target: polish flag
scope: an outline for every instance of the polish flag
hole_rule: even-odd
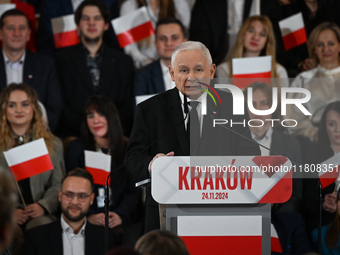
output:
[[[118,18],[112,20],[112,25],[115,31],[120,47],[123,48],[126,46],[139,41],[152,35],[155,33],[151,20],[148,14],[145,6],[140,8],[133,12]]]
[[[303,20],[302,14],[301,12],[299,13],[291,16],[285,19],[280,21],[279,24],[285,49],[286,50],[288,50],[304,43],[307,41],[307,37],[305,28]]]
[[[235,58],[232,59],[232,68],[234,81],[234,85],[240,88],[245,88],[254,82],[258,81],[263,82],[270,83],[271,74],[272,60],[272,56],[263,56],[261,57]]]
[[[74,19],[74,14],[70,14],[70,15],[63,16],[51,19],[53,35],[54,39],[55,47],[58,48],[56,49],[70,46],[75,45],[79,43],[79,38],[76,25]]]
[[[87,171],[89,171],[92,175],[95,184],[99,184],[100,185],[105,186],[106,180],[109,174],[110,174],[111,166],[111,156],[102,153],[90,151],[85,150],[85,167]]]
[[[221,255],[228,254],[232,255],[249,254],[262,254],[262,216],[258,215],[236,216],[181,216],[177,217],[177,233],[184,242],[190,254],[195,255],[203,255],[208,254]]]
[[[282,249],[279,239],[279,237],[273,224],[271,224],[271,252],[282,253]]]
[[[16,7],[16,5],[14,4],[0,4],[0,15],[1,17],[3,13],[11,9],[15,9]]]
[[[44,140],[45,139],[41,138],[39,139],[16,147],[4,152],[4,155],[8,165],[15,177],[16,181],[20,181],[24,179],[29,178],[33,176],[53,169],[53,166]]]
[[[340,152],[332,157],[321,163],[321,167],[322,165],[320,172],[318,173],[321,183],[322,188],[324,188],[330,185],[335,182],[335,181],[339,176],[340,155]]]

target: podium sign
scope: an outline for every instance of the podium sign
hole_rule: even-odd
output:
[[[159,203],[164,204],[243,204],[266,203],[282,203],[287,201],[291,197],[292,191],[292,166],[290,161],[286,157],[280,156],[213,156],[209,157],[161,157],[155,160],[153,165],[151,190],[153,198]]]

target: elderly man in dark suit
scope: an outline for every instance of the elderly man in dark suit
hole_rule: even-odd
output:
[[[157,53],[160,59],[153,62],[137,71],[135,81],[135,95],[148,95],[157,94],[165,91],[176,86],[171,79],[169,72],[169,68],[171,59],[171,55],[173,51],[178,45],[184,41],[187,41],[184,27],[182,23],[178,20],[174,18],[169,17],[160,20],[157,22],[155,34],[155,44],[157,51]]]
[[[29,21],[26,15],[18,9],[7,10],[1,17],[0,26],[0,36],[3,43],[3,47],[0,51],[0,90],[4,89],[9,83],[27,83],[30,87],[34,88],[38,95],[39,101],[43,104],[46,109],[50,130],[54,131],[58,123],[60,114],[62,109],[62,101],[59,88],[54,61],[52,58],[26,50],[26,45],[29,39],[30,33]]]
[[[80,35],[81,43],[77,45],[65,48],[59,51],[55,56],[63,100],[64,104],[64,108],[57,134],[61,136],[79,136],[79,129],[83,120],[84,108],[87,101],[92,95],[99,94],[104,95],[111,99],[115,104],[119,112],[125,136],[129,136],[132,127],[134,102],[133,90],[134,70],[131,58],[124,54],[107,46],[103,41],[103,34],[109,27],[110,17],[110,13],[105,4],[100,0],[84,0],[78,7],[75,13],[75,19]]]
[[[93,225],[86,220],[86,215],[94,199],[93,186],[94,186],[92,176],[88,171],[78,168],[69,172],[63,179],[61,189],[59,192],[59,201],[61,205],[62,214],[59,220],[54,222],[31,229],[27,234],[23,247],[22,254],[31,255],[62,254],[66,254],[89,255],[96,254],[100,255],[105,253],[104,239],[104,228]],[[109,235],[109,245],[112,249],[114,245],[113,236]]]
[[[175,81],[176,87],[172,89],[153,97],[137,106],[134,125],[129,142],[125,162],[127,169],[134,175],[142,179],[148,178],[152,170],[152,166],[155,159],[162,156],[182,156],[197,155],[204,156],[239,155],[260,155],[259,146],[250,141],[250,129],[241,125],[233,125],[230,129],[220,125],[213,127],[213,119],[232,119],[235,123],[249,120],[248,114],[233,116],[233,100],[231,94],[224,92],[218,92],[222,102],[223,106],[217,108],[204,91],[214,76],[216,67],[213,63],[208,49],[200,42],[187,41],[179,45],[173,52],[169,69],[172,80]],[[151,189],[148,187],[146,202],[145,232],[159,228],[159,218],[157,204],[151,196]],[[204,98],[207,103],[207,112],[205,116],[197,114],[204,106]],[[188,121],[185,117],[189,110],[190,128],[186,126]],[[191,102],[189,106],[185,104],[187,100]],[[185,130],[190,130],[190,136]]]

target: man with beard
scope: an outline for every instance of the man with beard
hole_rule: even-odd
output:
[[[85,170],[78,168],[71,171],[63,178],[61,188],[59,192],[59,200],[62,212],[60,220],[56,220],[55,222],[34,228],[28,231],[25,242],[23,246],[23,254],[35,255],[56,254],[71,254],[76,255],[105,254],[105,249],[104,242],[105,238],[104,233],[104,228],[93,225],[86,220],[86,215],[94,199],[93,186],[93,179],[91,174]],[[114,242],[112,236],[109,236],[109,249],[113,248]]]
[[[128,136],[132,127],[134,102],[133,88],[134,78],[134,69],[132,59],[124,54],[107,46],[103,41],[104,32],[109,28],[110,16],[110,12],[102,0],[85,0],[77,8],[75,14],[75,20],[80,36],[80,44],[62,49],[56,53],[55,57],[63,99],[64,107],[57,132],[58,136],[79,136],[79,129],[83,119],[83,113],[86,102],[92,95],[99,94],[104,95],[111,99],[115,104],[119,112],[125,136]]]

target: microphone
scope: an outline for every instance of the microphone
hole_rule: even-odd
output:
[[[335,187],[334,192],[337,193],[338,193],[340,186],[340,178],[339,178],[335,180]]]
[[[184,113],[187,115],[189,112],[187,98],[187,97],[184,93]]]

